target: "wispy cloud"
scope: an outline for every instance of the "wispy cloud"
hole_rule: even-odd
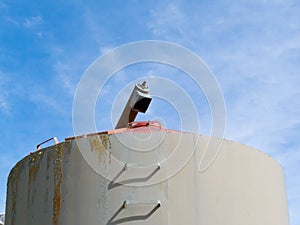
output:
[[[58,61],[54,66],[54,71],[55,73],[58,77],[59,81],[63,87],[64,90],[71,96],[73,96],[75,91],[76,85],[74,78],[72,80],[72,72],[75,70],[68,64],[64,63],[60,61]]]
[[[9,23],[14,25],[18,27],[20,26],[19,22],[15,19],[13,19],[13,18],[9,16],[5,16],[4,18],[6,22],[7,21]]]
[[[5,3],[1,2],[0,3],[0,9],[6,9],[7,7],[7,5]]]
[[[186,9],[178,6],[174,3],[168,5],[162,9],[153,10],[152,17],[149,27],[155,36],[172,40],[180,40],[182,44],[189,46],[209,61],[223,89],[229,105],[228,110],[228,122],[229,130],[227,134],[231,137],[236,138],[242,135],[239,129],[233,129],[240,126],[241,122],[247,127],[252,126],[244,134],[243,140],[249,139],[264,127],[264,132],[283,129],[286,127],[291,128],[299,123],[298,114],[300,110],[300,104],[297,100],[300,96],[297,86],[300,80],[298,75],[299,69],[297,65],[300,58],[300,31],[295,28],[297,9],[291,5],[278,2],[274,7],[278,9],[279,5],[285,8],[276,14],[266,6],[258,3],[248,10],[243,4],[232,6],[226,6],[223,14],[216,15],[215,20],[210,20],[210,16],[206,14],[186,13]],[[209,41],[210,46],[217,46],[211,48],[210,52],[202,46]],[[193,26],[199,22],[200,26],[196,29],[189,29]],[[278,33],[278,29],[284,29],[283,34]],[[206,19],[207,23],[200,23]],[[234,19],[239,15],[239,20]],[[174,26],[179,29],[174,31]],[[273,121],[278,121],[280,126]],[[198,45],[190,43],[199,43]]]
[[[10,111],[8,103],[4,97],[3,96],[1,92],[0,94],[0,109],[3,113],[8,114],[9,114]]]
[[[22,18],[18,17],[18,18],[11,16],[7,11],[4,16],[5,21],[9,22],[9,23],[14,25],[17,27],[21,27],[27,29],[34,28],[43,24],[44,22],[43,18],[40,16],[34,16],[26,18]]]
[[[33,17],[25,18],[25,19],[22,24],[23,24],[24,27],[29,28],[40,25],[44,22],[42,17],[40,16],[31,16]]]
[[[37,109],[40,109],[41,112],[46,111],[51,112],[49,111],[54,111],[62,114],[66,114],[68,113],[65,109],[63,102],[57,99],[55,99],[55,97],[47,95],[47,94],[40,92],[34,92],[30,93],[29,97],[32,102],[35,103]]]
[[[300,123],[300,93],[299,89],[300,77],[300,69],[299,65],[300,57],[300,5],[295,1],[278,1],[255,1],[247,3],[226,4],[228,3],[206,5],[202,7],[198,4],[197,9],[189,10],[190,6],[171,3],[162,8],[158,7],[152,10],[152,19],[149,23],[149,27],[155,38],[165,39],[179,43],[192,49],[202,57],[214,71],[224,92],[227,107],[227,124],[226,137],[258,148],[265,152],[270,154],[282,164],[285,169],[287,176],[288,197],[291,204],[291,224],[297,224],[296,220],[300,205],[299,190],[300,181],[299,177],[300,151],[299,141]],[[209,7],[209,13],[204,9]]]
[[[151,15],[153,19],[148,24],[148,28],[152,31],[154,35],[163,36],[167,39],[171,34],[173,38],[176,35],[184,36],[184,24],[186,20],[186,15],[183,14],[176,4],[172,3],[171,3],[164,7],[164,10],[156,10],[152,9],[151,11]]]
[[[5,113],[3,114],[9,115],[10,113],[10,107],[8,99],[9,97],[9,91],[6,87],[7,80],[3,72],[0,71],[0,112]]]

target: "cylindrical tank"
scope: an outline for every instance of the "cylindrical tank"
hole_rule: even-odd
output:
[[[194,134],[178,132],[161,129],[154,130],[135,131],[126,128],[121,133],[107,132],[87,135],[74,138],[68,138],[63,142],[33,153],[23,159],[12,169],[8,179],[6,211],[6,225],[80,225],[85,224],[89,225],[112,224],[179,225],[187,224],[192,225],[289,225],[284,174],[280,165],[269,156],[257,150],[232,141],[223,140],[216,158],[212,162],[205,170],[199,170],[199,162],[209,141],[217,141],[221,139]]]

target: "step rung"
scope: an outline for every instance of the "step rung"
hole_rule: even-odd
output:
[[[151,201],[141,201],[129,200],[125,200],[123,203],[123,208],[125,209],[127,206],[132,205],[156,205],[160,207],[161,206],[161,202],[159,200]]]
[[[149,167],[155,166],[153,165],[144,166],[140,165],[136,164],[137,165],[133,164],[125,163],[124,168],[124,170],[127,170],[128,167],[146,167],[151,168]],[[157,166],[157,169],[160,169],[161,167],[160,163],[156,163],[158,164],[154,164]]]

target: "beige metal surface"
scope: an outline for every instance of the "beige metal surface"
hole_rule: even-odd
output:
[[[210,138],[193,134],[182,133],[156,132],[151,134],[126,132],[121,134],[97,134],[75,139],[67,139],[66,141],[34,153],[21,160],[12,170],[9,176],[8,183],[6,214],[6,225],[57,225],[84,224],[91,225],[110,224],[181,225],[185,224],[194,225],[289,225],[284,175],[282,168],[273,159],[259,151],[241,144],[224,140],[217,158],[206,171],[199,172],[199,161]],[[190,159],[185,165],[177,165],[183,163],[198,136],[200,143]],[[84,159],[88,157],[93,157],[89,165]],[[84,155],[79,151],[78,146],[84,148]],[[122,160],[120,164],[116,163],[115,158]],[[107,179],[102,176],[112,177],[113,181]],[[130,143],[137,148],[133,151]],[[182,168],[179,172],[175,173],[178,168]],[[167,156],[169,160],[164,160]]]

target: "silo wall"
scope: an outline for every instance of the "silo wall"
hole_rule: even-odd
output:
[[[161,131],[150,134],[126,132],[119,134],[95,134],[74,138],[69,138],[59,144],[41,150],[29,155],[16,164],[9,176],[8,181],[6,211],[6,225],[58,225],[143,224],[180,225],[184,224],[199,225],[289,225],[284,174],[280,165],[267,155],[257,150],[235,142],[224,140],[205,168],[201,169],[201,161],[206,153],[208,143],[220,143],[220,139],[187,133]]]

